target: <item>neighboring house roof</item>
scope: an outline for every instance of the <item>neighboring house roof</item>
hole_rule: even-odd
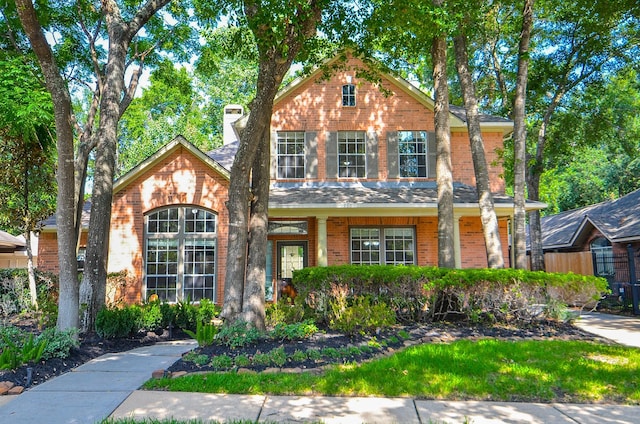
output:
[[[22,250],[25,248],[26,244],[24,237],[17,237],[10,234],[6,232],[0,230],[0,250],[5,251],[9,251]]]
[[[610,241],[619,243],[640,240],[640,190],[637,190],[620,198],[549,216],[543,217],[541,221],[543,250],[578,247],[582,242],[595,227]]]
[[[382,77],[387,80],[399,89],[412,97],[428,109],[434,111],[435,102],[431,97],[405,79],[389,72],[381,72]],[[344,59],[345,56],[339,54],[326,61],[323,65],[318,67],[307,75],[297,78],[279,91],[274,100],[274,107],[280,101],[287,97],[291,91],[295,90],[303,84],[320,76],[329,68],[336,63]],[[486,114],[480,114],[479,118],[482,129],[494,128],[501,130],[505,135],[513,132],[513,121],[504,118]],[[449,105],[450,113],[450,128],[462,128],[466,129],[466,111],[464,107]]]

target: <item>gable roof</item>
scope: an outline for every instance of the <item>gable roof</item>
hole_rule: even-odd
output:
[[[435,102],[431,97],[405,79],[389,72],[381,72],[379,74],[397,88],[410,96],[427,108],[432,111],[434,110]],[[307,75],[297,78],[279,91],[274,100],[274,107],[294,90],[306,83],[322,76],[325,69],[344,59],[345,55],[336,54],[333,58],[329,59],[315,69]],[[479,117],[481,128],[485,129],[494,128],[501,131],[506,135],[513,131],[513,121],[505,118],[486,114],[480,114]],[[449,105],[450,113],[450,124],[451,128],[467,128],[466,111],[464,107]],[[348,51],[347,56],[352,52]]]
[[[117,180],[115,181],[113,189],[114,194],[121,190],[138,177],[162,160],[167,157],[180,148],[184,148],[220,174],[229,181],[230,176],[229,169],[219,163],[213,158],[204,153],[188,141],[182,135],[178,135],[172,140]]]
[[[17,237],[10,234],[4,231],[0,231],[0,249],[20,250],[20,248],[24,248],[26,244],[23,237]]]
[[[541,218],[543,250],[576,247],[580,242],[594,228],[598,229],[609,241],[621,243],[629,241],[640,240],[640,189],[620,198]]]

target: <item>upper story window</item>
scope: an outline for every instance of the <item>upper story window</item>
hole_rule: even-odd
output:
[[[277,137],[277,178],[286,179],[300,179],[305,177],[305,141],[304,132],[278,132]]]
[[[400,177],[427,177],[428,173],[427,164],[428,164],[427,155],[427,135],[426,131],[398,131],[398,141],[399,169]]]
[[[342,105],[351,107],[356,106],[355,84],[346,84],[342,86]]]
[[[344,178],[366,178],[366,145],[365,132],[361,131],[343,131],[338,133],[338,176]]]

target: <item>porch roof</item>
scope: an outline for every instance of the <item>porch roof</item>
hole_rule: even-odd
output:
[[[276,183],[271,185],[269,205],[270,214],[278,215],[301,216],[305,214],[357,215],[365,213],[379,215],[437,215],[437,186],[435,182],[412,183],[375,183],[302,183],[298,184],[286,183]],[[461,215],[478,215],[478,197],[475,188],[457,182],[454,186],[454,211]],[[513,215],[513,197],[493,193],[496,212],[500,215]],[[527,209],[532,210],[547,207],[543,202],[527,202]]]

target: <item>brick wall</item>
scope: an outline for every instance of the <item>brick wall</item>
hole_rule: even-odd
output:
[[[108,267],[109,272],[117,272],[127,269],[134,278],[134,285],[128,289],[126,298],[128,302],[140,301],[143,285],[144,219],[145,215],[158,208],[173,205],[193,205],[205,208],[217,214],[218,221],[217,248],[217,263],[218,289],[216,297],[220,302],[223,297],[223,285],[219,283],[225,278],[226,266],[228,216],[225,204],[227,197],[228,181],[187,150],[180,147],[113,196],[112,221],[110,236],[110,249]]]
[[[318,181],[326,180],[325,146],[327,139],[327,132],[344,130],[375,131],[378,137],[378,180],[389,180],[387,169],[387,131],[416,130],[434,131],[434,122],[433,111],[427,108],[413,97],[385,80],[381,83],[383,88],[394,93],[387,97],[378,87],[363,79],[357,78],[355,68],[350,68],[343,72],[339,72],[328,81],[310,80],[300,85],[285,98],[275,104],[272,122],[272,128],[278,131],[316,131],[318,139]],[[475,185],[475,180],[467,130],[466,126],[452,129],[451,143],[452,147],[452,166],[454,180],[470,185]],[[483,134],[491,182],[492,191],[504,192],[504,181],[500,176],[503,171],[501,164],[493,164],[498,158],[496,150],[503,145],[502,132],[496,131]],[[356,107],[342,107],[342,85],[347,84],[348,75],[356,86]],[[354,60],[355,66],[362,63]]]

